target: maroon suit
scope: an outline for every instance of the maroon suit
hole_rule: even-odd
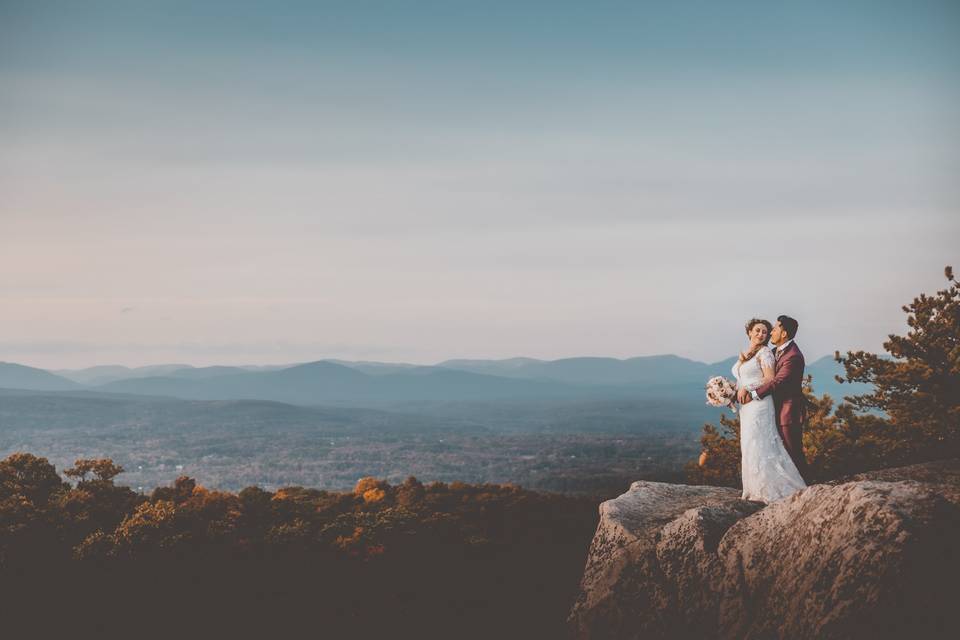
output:
[[[776,351],[775,379],[758,387],[755,392],[761,399],[772,393],[774,402],[779,433],[790,456],[804,480],[809,482],[808,468],[803,451],[802,439],[803,425],[806,418],[806,403],[802,388],[805,363],[803,355],[795,342],[791,342],[785,349]]]

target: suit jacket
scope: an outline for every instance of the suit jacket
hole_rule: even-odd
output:
[[[756,388],[757,394],[761,399],[772,393],[779,427],[803,424],[806,418],[806,404],[802,389],[802,385],[805,363],[803,355],[795,342],[791,342],[782,352],[777,354],[774,379]]]

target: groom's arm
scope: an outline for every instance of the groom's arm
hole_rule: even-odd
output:
[[[796,356],[791,355],[784,355],[780,363],[778,363],[774,377],[771,381],[762,384],[752,391],[751,395],[757,400],[764,398],[773,392],[780,386],[785,384],[795,373],[798,362]]]

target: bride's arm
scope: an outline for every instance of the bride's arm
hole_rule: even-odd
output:
[[[768,351],[760,358],[762,370],[764,374],[764,382],[752,392],[754,399],[759,399],[765,397],[772,392],[774,388],[787,383],[794,371],[794,365],[792,357],[789,354],[782,357],[779,368],[776,365],[775,358],[772,353]],[[773,367],[774,374],[772,378],[768,381],[766,377],[766,372],[764,364],[768,367]]]
[[[768,366],[761,362],[761,368],[763,376],[763,379],[761,384],[765,384],[773,380],[775,376],[775,368],[772,366]]]
[[[763,378],[761,382],[753,387],[752,391],[774,380],[775,376],[775,359],[769,349],[763,348],[758,355],[758,360],[762,373]]]

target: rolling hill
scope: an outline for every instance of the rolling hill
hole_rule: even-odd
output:
[[[77,389],[81,388],[78,383],[44,370],[12,363],[0,362],[0,388],[48,391]]]
[[[7,363],[0,365],[0,387],[40,390],[88,389],[103,392],[202,400],[266,400],[301,405],[325,405],[373,407],[438,403],[581,400],[619,398],[660,399],[672,402],[701,402],[704,381],[715,374],[729,376],[734,358],[710,364],[671,355],[625,358],[583,357],[548,360],[514,358],[503,360],[448,360],[432,366],[395,363],[322,360],[298,365],[262,367],[165,365],[135,368],[105,366],[70,372],[74,380],[89,380],[85,385],[38,369]],[[839,385],[833,377],[844,370],[830,357],[824,357],[807,364],[807,373],[812,375],[815,393],[828,393],[836,399],[867,390],[865,385]]]

